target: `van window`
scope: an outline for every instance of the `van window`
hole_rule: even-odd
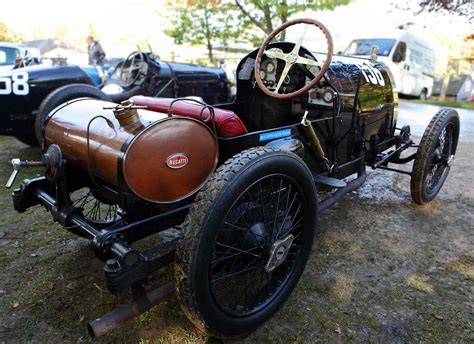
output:
[[[405,42],[401,41],[400,41],[397,46],[394,52],[393,57],[393,61],[396,62],[400,62],[405,60],[406,59],[406,55],[407,47]]]
[[[433,76],[435,68],[434,63],[434,58],[431,56],[427,55],[427,52],[422,52],[417,49],[409,48],[410,59],[412,62],[420,67],[422,72],[427,75],[429,76]]]
[[[413,63],[418,65],[421,66],[423,65],[423,54],[419,51],[415,49],[411,48],[410,51],[410,58]]]
[[[347,48],[344,53],[346,55],[367,55],[367,56],[371,55],[371,50],[372,46],[378,46],[378,56],[388,56],[390,53],[395,43],[395,39],[358,39],[352,41]]]

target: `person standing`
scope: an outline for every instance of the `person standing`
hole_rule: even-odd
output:
[[[91,36],[87,36],[86,40],[88,47],[89,65],[103,66],[103,61],[106,55],[105,52],[99,42],[98,42]]]

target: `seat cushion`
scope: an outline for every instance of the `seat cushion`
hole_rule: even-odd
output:
[[[214,123],[209,123],[210,115],[209,109],[191,101],[181,100],[176,102],[172,106],[172,114],[178,116],[186,116],[201,120],[210,125],[214,124],[219,135],[226,138],[246,134],[248,131],[244,124],[240,119],[233,111],[214,107]],[[167,113],[170,105],[175,99],[171,98],[157,98],[142,96],[135,96],[129,99],[135,103],[135,105],[146,106],[148,110]]]

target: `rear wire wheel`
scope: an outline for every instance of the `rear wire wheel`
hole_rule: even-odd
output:
[[[57,107],[69,101],[79,98],[87,97],[97,99],[108,101],[111,101],[110,96],[106,94],[96,87],[88,84],[70,84],[58,88],[50,93],[41,103],[35,118],[35,133],[37,141],[41,147],[44,143],[44,126],[49,114]]]
[[[459,116],[455,110],[446,108],[438,111],[432,119],[425,131],[421,140],[413,166],[411,181],[411,193],[413,201],[418,204],[424,204],[433,200],[439,192],[446,179],[455,156],[459,136],[460,124]]]
[[[84,219],[89,223],[100,228],[106,227],[116,223],[122,219],[121,214],[122,210],[118,205],[107,201],[101,197],[100,197],[88,188],[83,188],[72,193],[71,196],[72,205],[76,208],[81,209]]]
[[[311,249],[317,218],[317,203],[315,186],[311,173],[303,161],[295,154],[259,147],[247,150],[231,158],[216,171],[198,195],[183,224],[183,239],[179,242],[176,255],[176,276],[178,297],[185,312],[192,322],[212,335],[223,338],[240,336],[251,332],[275,313],[288,297],[299,279],[307,261]]]

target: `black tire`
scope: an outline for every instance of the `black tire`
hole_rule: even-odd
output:
[[[433,200],[439,192],[446,179],[450,169],[450,164],[454,158],[459,137],[460,123],[459,117],[456,111],[452,109],[445,108],[437,112],[430,122],[424,133],[417,151],[417,155],[414,162],[411,179],[411,195],[414,202],[418,204],[424,204]]]
[[[51,92],[41,103],[35,118],[35,132],[36,138],[41,147],[43,144],[43,136],[44,124],[50,112],[60,105],[68,101],[79,98],[86,97],[94,98],[109,101],[111,101],[111,98],[99,89],[93,86],[85,84],[69,84],[61,87]]]
[[[420,94],[419,97],[420,100],[424,101],[428,99],[427,94],[427,90],[425,89],[423,89]]]
[[[289,296],[301,276],[311,250],[317,219],[317,202],[315,185],[311,173],[305,163],[296,154],[258,147],[244,151],[230,159],[217,169],[197,196],[182,226],[183,236],[177,247],[175,269],[178,297],[185,314],[197,327],[215,337],[226,338],[241,336],[251,332],[274,314]],[[281,205],[286,205],[286,210],[281,209]]]
[[[28,136],[15,136],[16,139],[25,144],[29,145],[33,147],[39,146],[39,144],[37,140],[35,135],[32,135]]]

